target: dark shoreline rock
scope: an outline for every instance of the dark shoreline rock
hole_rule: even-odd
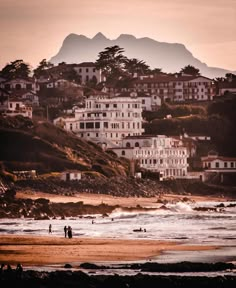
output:
[[[175,273],[190,272],[206,272],[221,271],[232,270],[236,268],[236,266],[232,263],[219,262],[213,263],[207,263],[195,262],[183,261],[185,262],[173,263],[158,263],[152,262],[128,264],[121,264],[115,267],[102,265],[98,265],[91,263],[86,262],[80,264],[80,268],[87,269],[94,269],[99,270],[107,269],[105,270],[112,269],[118,269],[116,270],[122,269],[139,270],[143,272],[171,272]]]
[[[59,288],[63,287],[72,288],[76,287],[91,288],[138,288],[145,287],[152,288],[156,287],[175,288],[175,287],[192,288],[196,287],[207,288],[227,287],[231,288],[235,287],[236,281],[236,276],[232,275],[216,276],[206,277],[208,276],[189,276],[157,275],[146,275],[139,273],[132,276],[121,276],[117,274],[113,275],[89,275],[81,271],[65,271],[43,272],[34,271],[32,270],[24,271],[19,275],[13,270],[6,273],[1,273],[0,283],[1,287],[25,287],[44,288],[55,287]]]

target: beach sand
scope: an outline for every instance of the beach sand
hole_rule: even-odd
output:
[[[209,201],[224,201],[228,199],[226,199],[214,196],[195,196],[191,195],[189,196],[173,194],[165,194],[160,197],[159,196],[155,197],[145,198],[147,197],[117,197],[104,194],[96,194],[84,193],[80,192],[75,196],[67,196],[38,192],[27,190],[17,191],[16,197],[25,199],[28,198],[35,200],[35,199],[42,198],[48,199],[52,202],[59,203],[78,202],[81,201],[85,204],[98,205],[102,203],[110,205],[118,205],[122,207],[135,207],[139,205],[143,207],[158,207],[161,205],[157,201],[158,199],[170,201],[181,201],[185,196],[191,201],[198,201],[202,202]]]
[[[43,236],[13,235],[2,235],[0,242],[0,263],[5,263],[13,265],[19,263],[30,266],[39,266],[70,263],[69,264],[87,262],[103,262],[110,261],[114,263],[124,261],[147,261],[165,251],[200,251],[217,249],[218,247],[214,246],[188,245],[177,242],[153,240],[129,240],[85,238],[73,238],[71,239],[53,236],[55,235]]]

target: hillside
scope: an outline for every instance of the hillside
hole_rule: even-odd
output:
[[[105,37],[101,32],[96,35],[91,39],[83,35],[71,34],[66,37],[58,53],[50,59],[50,62],[57,64],[61,62],[71,63],[90,62],[95,62],[98,57],[98,54],[107,47],[117,45],[125,50],[124,55],[130,58],[136,58],[144,61],[152,68],[161,68],[163,72],[172,73],[178,72],[187,65],[192,65],[199,69],[202,75],[212,78],[221,77],[225,76],[225,74],[231,72],[222,68],[210,67],[193,56],[191,52],[182,44],[176,43],[170,43],[160,42],[147,37],[141,38],[137,38],[132,35],[122,34],[116,39],[112,40]]]
[[[114,155],[110,153],[104,153],[102,149],[93,143],[84,141],[69,133],[64,130],[57,127],[46,121],[34,121],[18,116],[16,117],[0,117],[0,135],[1,139],[0,146],[0,160],[3,166],[7,170],[28,170],[35,169],[39,174],[55,171],[63,171],[67,169],[77,169],[83,171],[97,171],[105,176],[126,175],[128,172],[128,162],[124,160],[120,160]]]

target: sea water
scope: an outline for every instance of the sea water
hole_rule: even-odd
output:
[[[52,233],[49,237],[64,237],[64,226],[72,226],[73,237],[111,238],[116,239],[146,239],[176,241],[186,245],[215,245],[221,247],[221,249],[196,252],[189,251],[183,252],[174,251],[165,253],[158,257],[158,262],[195,261],[209,262],[213,259],[216,261],[236,261],[236,207],[225,207],[216,211],[209,210],[204,212],[194,210],[195,207],[205,207],[214,208],[220,202],[203,202],[189,203],[180,202],[173,204],[167,204],[165,209],[159,209],[141,212],[137,210],[130,212],[125,211],[120,208],[116,209],[107,217],[100,215],[85,215],[82,217],[69,218],[63,219],[37,220],[25,218],[17,219],[0,219],[0,234],[11,234],[44,236],[49,235],[48,227],[50,223],[52,226]],[[236,202],[221,202],[227,206],[230,204],[236,204]],[[141,232],[133,231],[141,228]]]

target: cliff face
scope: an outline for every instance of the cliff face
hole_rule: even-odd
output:
[[[113,154],[104,152],[100,147],[90,142],[81,140],[71,133],[59,128],[48,122],[44,121],[37,122],[21,117],[0,117],[0,135],[1,139],[0,146],[0,161],[7,171],[22,170],[37,170],[39,174],[55,171],[63,171],[68,169],[72,169],[95,172],[99,171],[102,176],[108,177],[118,175],[126,176],[128,169],[128,162],[124,160],[120,160]]]
[[[69,64],[72,63],[89,62],[94,61],[98,58],[98,54],[107,47],[117,45],[125,50],[124,55],[130,58],[136,58],[144,61],[152,68],[162,68],[162,71],[170,73],[178,72],[187,65],[192,65],[200,70],[202,75],[212,78],[225,76],[225,74],[231,72],[222,68],[209,67],[204,63],[194,57],[190,51],[182,44],[176,43],[171,43],[159,42],[147,37],[141,38],[137,38],[132,35],[122,34],[116,39],[112,40],[105,37],[101,32],[91,39],[83,35],[69,34],[64,40],[62,46],[57,54],[50,59],[50,62],[57,64],[64,61]]]

